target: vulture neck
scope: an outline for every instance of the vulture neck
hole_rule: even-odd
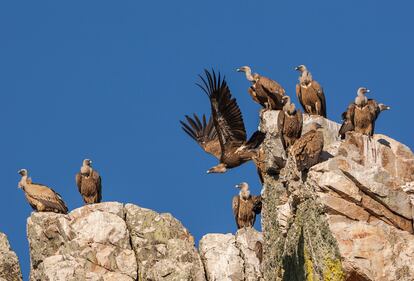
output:
[[[289,114],[290,115],[294,115],[296,111],[295,106],[293,103],[290,103],[286,104],[283,108],[283,110]]]
[[[363,94],[358,93],[358,95],[355,99],[355,103],[356,105],[361,107],[366,105],[367,101],[367,97]]]
[[[300,79],[300,83],[305,84],[310,84],[308,83],[312,82],[312,77],[311,73],[307,70],[304,70],[301,75],[299,81]]]
[[[251,69],[247,69],[245,72],[246,77],[248,81],[253,82],[255,82],[255,79],[251,72]]]
[[[19,184],[22,188],[24,191],[27,185],[27,181],[28,177],[26,174],[24,177],[23,175],[19,183]]]

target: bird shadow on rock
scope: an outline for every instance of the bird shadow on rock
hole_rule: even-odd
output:
[[[297,250],[289,255],[284,256],[283,261],[283,266],[284,270],[283,277],[283,281],[299,281],[306,280],[305,275],[305,266],[304,245],[304,241],[303,228],[298,241]]]
[[[329,159],[335,157],[332,154],[326,151],[322,151],[318,164],[326,161],[329,160]]]
[[[391,148],[391,146],[390,142],[384,139],[380,139],[376,141],[378,141],[378,143],[379,143],[390,148]]]

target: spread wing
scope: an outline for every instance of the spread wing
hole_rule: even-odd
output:
[[[211,117],[207,123],[205,115],[204,114],[202,118],[202,122],[196,114],[194,114],[194,119],[186,115],[185,117],[187,121],[187,123],[180,121],[183,130],[203,148],[203,150],[219,159],[221,155],[221,149],[220,144],[216,130],[213,121]]]
[[[353,131],[354,129],[354,121],[355,103],[351,103],[348,107],[346,111],[342,113],[342,118],[343,122],[341,126],[338,134],[339,134],[343,140],[345,137],[345,133],[349,131]]]
[[[61,213],[67,214],[68,210],[67,207],[62,198],[59,194],[52,189],[46,186],[39,184],[33,183],[29,184],[29,188],[25,190],[27,190],[27,195],[31,198],[40,202],[45,206],[47,210],[55,210]]]
[[[102,183],[100,174],[95,170],[94,169],[92,173],[92,177],[94,180],[95,184],[98,195],[98,202],[101,202],[102,196]]]
[[[321,104],[322,116],[326,118],[327,114],[326,113],[326,101],[323,89],[317,81],[313,80],[311,84],[311,86],[314,90],[316,93],[318,97],[321,102]]]
[[[211,73],[205,70],[206,79],[201,76],[200,75],[203,85],[197,84],[209,97],[211,105],[212,116],[215,128],[217,132],[221,148],[221,156],[224,156],[225,153],[232,148],[241,146],[246,140],[246,132],[241,112],[238,106],[235,98],[233,98],[227,85],[225,78],[221,79],[220,73],[217,77],[213,69]]]
[[[82,178],[81,174],[79,173],[77,173],[75,177],[76,184],[78,188],[78,191],[81,192]]]

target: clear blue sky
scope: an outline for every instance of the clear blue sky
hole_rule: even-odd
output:
[[[259,193],[260,189],[254,166],[250,163],[222,175],[206,175],[205,171],[217,162],[214,158],[204,153],[180,128],[178,120],[188,113],[210,113],[208,98],[194,85],[203,68],[215,68],[227,76],[229,85],[242,110],[249,136],[258,124],[258,105],[254,104],[247,93],[248,81],[234,69],[242,65],[251,65],[254,71],[277,80],[294,97],[298,74],[292,69],[299,64],[306,64],[324,88],[327,99],[328,116],[335,121],[340,121],[340,114],[353,99],[359,85],[372,89],[372,97],[391,106],[392,110],[382,114],[377,123],[376,130],[413,147],[412,111],[413,93],[411,89],[414,45],[412,15],[414,1],[368,1],[115,1],[56,1],[4,1],[0,3],[0,122],[1,129],[0,172],[2,191],[0,198],[0,230],[7,234],[20,259],[26,279],[29,268],[28,244],[26,240],[26,220],[31,211],[21,190],[17,189],[18,169],[28,168],[34,181],[49,185],[61,194],[71,210],[83,204],[73,180],[83,158],[90,157],[103,179],[103,200],[129,202],[162,212],[170,212],[186,226],[198,240],[206,233],[236,231],[231,209],[231,198],[237,191],[233,185],[242,181],[250,182],[254,193]]]

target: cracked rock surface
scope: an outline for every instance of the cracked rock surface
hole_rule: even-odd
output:
[[[108,202],[81,207],[66,215],[51,213],[34,213],[28,218],[27,230],[30,247],[31,267],[30,280],[46,281],[51,280],[153,280],[204,280],[204,270],[199,256],[194,246],[194,240],[185,228],[174,218],[169,214],[162,214],[130,204],[125,205],[115,202]]]
[[[257,242],[262,243],[262,234],[252,228],[245,228],[238,231],[236,235],[230,234],[207,234],[200,240],[199,247],[200,254],[206,270],[207,280],[217,280],[230,281],[247,280],[251,281],[256,280],[263,280],[260,268],[261,264],[258,255],[256,254]]]

